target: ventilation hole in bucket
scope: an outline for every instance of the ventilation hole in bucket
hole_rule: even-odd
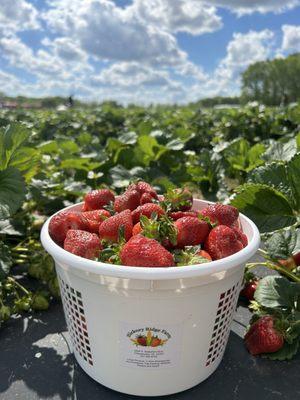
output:
[[[235,310],[236,301],[240,290],[240,281],[231,288],[224,292],[220,294],[218,307],[214,324],[212,336],[209,347],[208,354],[206,362],[206,366],[208,366],[215,361],[221,356],[226,345],[230,330],[233,314]]]
[[[93,365],[93,361],[91,351],[85,315],[83,305],[81,292],[75,290],[63,280],[59,277],[61,293],[64,308],[69,332],[72,341],[73,347],[77,352],[85,361],[91,365]]]

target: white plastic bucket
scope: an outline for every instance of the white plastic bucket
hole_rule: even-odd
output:
[[[94,379],[107,387],[127,394],[145,396],[155,396],[173,394],[190,388],[198,384],[214,372],[221,360],[226,346],[244,272],[244,265],[257,251],[260,241],[258,229],[252,221],[240,213],[240,222],[249,242],[243,250],[226,258],[205,264],[181,267],[159,268],[146,268],[111,265],[81,258],[66,251],[52,240],[48,232],[49,218],[42,228],[41,239],[43,246],[54,258],[60,286],[64,310],[75,356],[82,369]],[[200,210],[210,202],[195,199],[193,209]],[[81,203],[66,209],[80,209]]]

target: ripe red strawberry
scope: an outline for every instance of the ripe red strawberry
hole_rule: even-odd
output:
[[[296,267],[300,265],[300,252],[299,252],[295,254],[286,259],[282,259],[278,260],[281,265],[287,269],[291,271],[296,268]]]
[[[165,214],[165,212],[159,205],[152,203],[147,203],[145,204],[140,206],[133,211],[132,211],[131,215],[132,215],[133,222],[135,225],[138,221],[139,222],[140,215],[144,215],[150,218],[153,213],[156,213],[157,215],[161,215]]]
[[[127,191],[130,191],[135,190],[139,192],[140,196],[140,197],[145,193],[146,193],[150,194],[152,198],[157,199],[158,199],[158,196],[156,192],[153,188],[149,183],[142,181],[138,181],[140,182],[134,183],[128,186]],[[144,204],[146,203],[141,203]]]
[[[284,341],[283,335],[276,329],[275,324],[275,319],[271,316],[267,315],[260,318],[252,325],[248,331],[245,336],[245,343],[248,350],[252,355],[255,355],[263,353],[272,353],[277,351],[283,347]]]
[[[133,226],[132,234],[133,236],[141,233],[142,232],[142,228],[140,222],[139,222]]]
[[[120,257],[122,265],[144,267],[168,267],[174,265],[174,260],[173,255],[154,239],[150,239],[139,234],[132,237],[123,247],[120,253]]]
[[[232,226],[238,218],[239,214],[239,211],[234,207],[230,205],[224,205],[219,203],[215,203],[210,205],[201,211],[201,214],[206,217],[209,217],[212,223],[217,223],[220,225]]]
[[[119,233],[122,226],[124,230],[124,235],[126,242],[132,236],[132,232],[133,226],[131,214],[130,210],[125,210],[121,212],[110,217],[103,221],[99,228],[99,237],[104,240],[114,242],[118,242]]]
[[[49,233],[51,237],[57,244],[62,245],[65,239],[67,232],[72,229],[88,230],[88,224],[82,213],[78,212],[60,212],[51,218],[49,225]]]
[[[242,241],[243,247],[246,247],[248,245],[248,241],[247,237],[242,231],[238,229],[232,228],[234,231],[236,235],[236,237],[241,243]]]
[[[96,234],[80,230],[69,230],[64,241],[64,249],[69,252],[82,257],[89,259],[93,259],[99,256],[100,252],[102,248],[99,238]]]
[[[201,250],[196,254],[202,257],[207,259],[208,261],[212,261],[212,259],[210,255],[207,251],[203,250]]]
[[[142,205],[148,203],[152,203],[155,198],[156,197],[153,197],[151,193],[147,192],[141,195],[140,201],[140,205]]]
[[[181,248],[188,246],[194,246],[204,242],[209,232],[209,227],[208,223],[195,217],[184,217],[178,219],[174,224],[177,230],[177,242],[176,247]]]
[[[104,206],[108,204],[112,201],[113,202],[115,198],[114,194],[109,190],[107,189],[100,189],[98,190],[94,190],[86,194],[85,198],[84,199],[83,211],[88,211],[100,209]]]
[[[115,199],[114,206],[115,211],[120,213],[121,212],[127,209],[128,209],[132,211],[137,208],[140,204],[140,196],[139,192],[135,190],[130,190],[132,191],[127,191],[122,194]]]
[[[96,210],[83,212],[82,214],[85,219],[87,223],[87,229],[89,232],[96,233],[98,234],[100,225],[103,221],[111,216],[111,214],[106,210],[102,209],[100,210]]]
[[[145,336],[138,336],[136,339],[139,345],[143,346],[147,346],[147,340]]]
[[[254,294],[258,284],[259,280],[252,280],[250,281],[245,283],[244,287],[243,288],[240,293],[240,295],[244,297],[249,301],[253,300],[254,298]]]
[[[234,230],[227,226],[223,225],[219,225],[212,229],[209,234],[205,242],[204,248],[211,256],[213,260],[220,259],[231,255],[239,251],[244,247],[242,242],[238,239]]]
[[[186,217],[188,216],[197,217],[199,212],[191,210],[189,211],[181,211],[171,212],[168,214],[170,218],[172,218],[174,220],[178,220],[180,218]]]

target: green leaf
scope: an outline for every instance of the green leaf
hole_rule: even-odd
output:
[[[269,186],[260,184],[248,183],[237,188],[233,198],[230,203],[237,208],[255,222],[261,232],[268,232],[283,228],[284,227],[292,225],[297,220],[294,216],[293,210],[286,196],[276,189]]]
[[[286,278],[279,276],[266,276],[259,281],[257,288],[254,295],[254,299],[263,307],[270,308],[293,309],[295,302],[300,295],[300,283],[289,282]]]
[[[270,238],[265,241],[265,248],[272,258],[277,259],[285,259],[296,253],[300,251],[300,229],[290,228],[287,230],[282,230],[274,233]]]
[[[53,140],[48,140],[50,141],[43,142],[39,145],[37,147],[42,153],[49,154],[56,153],[59,151],[59,147],[57,142]]]
[[[0,170],[7,168],[10,164],[12,160],[16,161],[16,154],[30,135],[29,131],[21,124],[14,123],[9,125],[5,128],[0,128]]]
[[[300,320],[298,320],[292,324],[287,330],[285,335],[289,343],[293,342],[293,341],[299,337],[300,337]]]
[[[297,210],[300,211],[300,153],[299,153],[293,157],[287,164],[288,176],[290,183],[294,199],[294,203]]]
[[[24,234],[24,230],[18,220],[17,221],[12,219],[7,219],[3,220],[0,220],[0,234],[11,235],[18,236],[22,236],[20,235]]]
[[[63,140],[58,143],[60,149],[64,152],[70,153],[71,154],[79,152],[79,147],[74,141],[70,140]]]
[[[271,360],[279,360],[277,361],[289,360],[293,358],[297,353],[299,348],[299,340],[295,340],[291,343],[287,343],[285,340],[283,347],[279,350],[278,351],[273,353],[263,354],[262,356]]]
[[[287,161],[291,160],[294,155],[296,154],[297,150],[297,143],[295,139],[296,138],[294,138],[289,141],[285,143],[283,143],[280,141],[275,142],[274,144],[269,147],[265,153],[264,152],[263,158],[268,161],[272,161],[276,160],[281,161]]]
[[[0,282],[4,279],[5,279],[8,274],[13,262],[10,251],[9,247],[5,245],[1,240],[0,242]]]
[[[0,172],[0,220],[9,218],[13,214],[15,213],[22,204],[25,199],[26,188],[24,180],[19,170],[12,167],[10,167]]]
[[[277,190],[287,195],[292,202],[293,196],[288,175],[286,165],[281,162],[273,162],[262,166],[258,167],[249,173],[248,178],[248,182],[258,183],[267,185],[271,186]]]
[[[101,163],[93,162],[89,159],[91,158],[67,158],[66,160],[62,160],[61,163],[61,168],[66,169],[76,169],[80,170],[91,171],[99,167]]]

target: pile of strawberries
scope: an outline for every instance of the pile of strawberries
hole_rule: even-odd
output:
[[[241,231],[238,219],[239,211],[234,207],[217,203],[209,206],[199,212],[192,210],[193,200],[191,192],[187,188],[170,190],[163,196],[159,196],[152,186],[146,182],[140,181],[129,185],[123,194],[116,196],[108,189],[93,190],[85,196],[82,210],[61,212],[52,217],[49,226],[49,233],[54,241],[68,251],[78,256],[91,259],[128,266],[151,267],[167,267],[185,265],[192,265],[219,259],[229,256],[243,249],[247,244],[247,236]]]

